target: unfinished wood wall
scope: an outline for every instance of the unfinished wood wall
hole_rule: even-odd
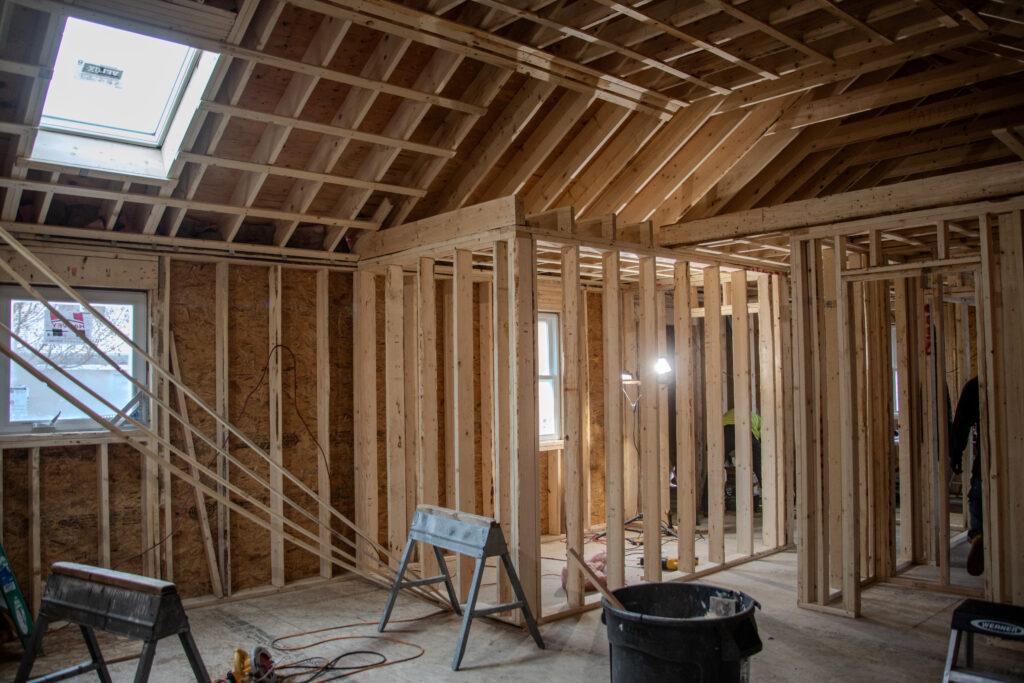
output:
[[[56,251],[43,258],[75,286],[147,289],[152,308],[166,308],[151,317],[154,336],[149,342],[151,351],[166,344],[173,337],[181,379],[210,405],[221,406],[229,418],[268,452],[278,452],[285,467],[315,491],[323,485],[333,506],[350,517],[353,512],[352,459],[352,273],[323,269],[252,265],[117,254],[71,255]],[[173,579],[185,597],[232,593],[332,574],[336,571],[311,553],[284,542],[275,544],[272,534],[207,498],[204,507],[218,580],[213,582],[201,522],[204,516],[191,486],[158,472],[137,451],[102,434],[86,438],[56,435],[37,448],[20,447],[16,438],[5,437],[2,446],[2,537],[17,576],[33,601],[37,601],[50,564],[60,560],[84,562]],[[188,399],[185,405],[195,425],[217,443],[225,442],[212,420]],[[231,450],[242,462],[268,478],[268,469],[232,437]],[[208,445],[191,440],[198,460],[214,469],[225,468]],[[231,480],[261,501],[270,498],[235,471]],[[186,450],[186,440],[176,422],[169,435],[174,444]],[[282,495],[302,500],[291,482],[281,483]],[[274,333],[282,346],[271,357],[270,348]],[[182,408],[176,395],[170,405]]]
[[[803,605],[855,615],[860,614],[860,589],[868,581],[885,581],[1020,604],[1024,593],[1024,565],[1019,564],[1021,518],[1011,492],[1024,471],[1013,444],[1021,438],[1018,411],[1022,379],[1016,351],[1024,313],[1020,208],[995,209],[985,206],[972,213],[970,209],[938,211],[917,223],[880,220],[811,230],[792,240],[796,366],[798,506],[800,531],[799,598]],[[963,454],[963,474],[957,477],[950,471],[947,427],[964,383],[979,376],[981,412],[980,426],[985,558],[984,589],[969,586],[949,561],[951,545],[962,538],[969,522],[966,495],[970,477],[971,447]]]

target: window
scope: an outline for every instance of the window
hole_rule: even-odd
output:
[[[166,177],[212,72],[218,56],[188,46],[70,17],[66,21],[39,124],[40,128],[32,154],[33,160],[147,176]]]
[[[141,422],[147,422],[148,401],[138,400],[138,390],[39,302],[18,286],[0,286],[0,299],[5,323],[25,344],[11,338],[9,344],[14,353],[29,361],[39,371],[103,417],[113,419],[116,413],[67,379],[26,346],[34,347],[74,377],[119,408],[125,409]],[[9,358],[6,363],[0,363],[0,374],[8,387],[6,405],[0,413],[0,431],[7,433],[47,433],[55,431],[84,431],[100,429],[85,413],[61,397],[13,360]],[[39,291],[50,298],[50,302],[123,370],[141,382],[146,382],[146,362],[106,326],[56,288],[40,287]],[[142,348],[146,347],[146,296],[144,292],[109,290],[79,290],[80,294],[102,315]]]
[[[541,441],[561,440],[562,436],[561,431],[561,352],[559,340],[559,322],[558,315],[553,313],[539,313],[538,318],[537,336],[538,340],[538,353],[537,360],[538,376],[539,434]]]

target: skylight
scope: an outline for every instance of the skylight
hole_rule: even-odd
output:
[[[199,55],[199,51],[187,46],[69,17],[67,21],[56,60],[53,77],[49,86],[40,124],[45,128],[157,147],[163,144],[166,131]]]

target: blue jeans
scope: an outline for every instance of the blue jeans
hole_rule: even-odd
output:
[[[972,540],[982,533],[982,490],[980,473],[973,471],[981,468],[972,468],[972,475],[970,479],[970,487],[967,495],[970,518],[968,534],[968,538]]]

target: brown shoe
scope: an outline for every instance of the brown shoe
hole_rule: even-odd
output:
[[[972,540],[966,561],[966,569],[969,574],[973,576],[978,576],[982,574],[984,570],[984,560],[983,539],[983,535],[978,535]]]

